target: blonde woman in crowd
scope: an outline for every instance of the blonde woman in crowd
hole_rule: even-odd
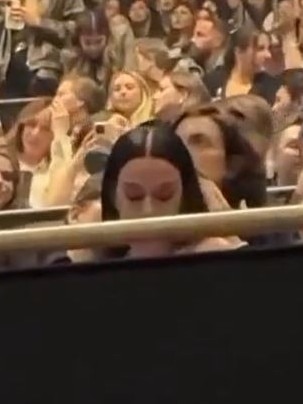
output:
[[[123,71],[114,75],[109,88],[109,96],[106,111],[97,114],[94,118],[95,121],[101,121],[106,123],[115,130],[114,136],[119,135],[126,131],[128,129],[136,126],[151,118],[152,115],[153,105],[150,89],[144,79],[137,72]]]

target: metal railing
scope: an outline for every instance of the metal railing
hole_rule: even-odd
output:
[[[0,211],[0,229],[19,227],[27,226],[32,224],[44,222],[57,222],[63,220],[66,216],[71,206],[61,206],[48,208],[34,209],[22,209],[16,210]],[[293,192],[296,186],[286,186],[284,187],[269,187],[267,190],[268,195],[289,194]]]
[[[36,223],[47,222],[57,222],[63,220],[66,216],[70,206],[59,206],[61,207],[56,207],[40,209],[24,209],[16,210],[0,211],[0,229],[7,228],[28,226]]]
[[[296,186],[294,185],[292,186],[278,186],[268,187],[267,190],[267,194],[269,195],[286,194],[290,194],[294,192],[296,188]]]
[[[220,236],[224,237],[234,235],[244,236],[279,231],[293,230],[303,228],[303,205],[257,209],[250,209],[239,211],[233,211],[171,217],[152,218],[139,220],[108,222],[99,224],[95,224],[49,227],[34,229],[10,230],[0,231],[0,251],[31,250],[77,249],[81,248],[124,245],[134,240],[170,239],[174,241],[195,240],[213,236]]]
[[[25,104],[46,99],[50,97],[29,97],[27,98],[16,98],[0,99],[0,107],[2,106],[18,104]]]

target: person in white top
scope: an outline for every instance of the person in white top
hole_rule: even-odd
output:
[[[51,110],[42,104],[37,107],[38,110],[18,122],[15,128],[14,136],[11,140],[11,146],[18,159],[20,171],[20,173],[30,173],[27,178],[30,183],[28,186],[29,195],[23,195],[23,199],[27,199],[28,205],[33,208],[39,208],[45,206],[45,194],[48,183],[51,144],[53,140],[53,134],[51,126]]]

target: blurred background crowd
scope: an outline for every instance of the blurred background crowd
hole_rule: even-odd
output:
[[[273,203],[266,192],[268,186],[294,185],[294,192],[279,202],[285,204],[303,202],[303,131],[303,2],[298,0],[2,0],[0,27],[0,109],[1,126],[0,161],[0,210],[31,208],[35,209],[70,205],[65,224],[95,222],[260,207]],[[176,244],[162,239],[147,243],[139,240],[121,248],[99,251],[72,251],[45,258],[46,262],[96,260],[112,257],[141,257],[297,243],[301,234],[283,233],[256,237],[244,240],[237,237],[182,240]],[[4,267],[21,265],[17,254],[1,258]],[[12,98],[20,101],[7,104]]]

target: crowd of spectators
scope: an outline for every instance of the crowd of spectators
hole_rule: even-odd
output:
[[[2,128],[0,151],[0,210],[71,206],[65,224],[81,223],[262,207],[268,204],[266,187],[270,185],[295,185],[296,189],[293,196],[283,203],[303,203],[303,140],[302,136],[303,68],[303,1],[297,0],[0,0],[0,100],[34,98],[21,107],[0,109]],[[237,237],[182,240],[174,244],[166,240],[138,241],[114,249],[64,252],[51,260],[81,261],[88,259],[99,260],[109,258],[159,256],[192,252],[247,248],[298,242],[300,234],[283,233],[244,239]],[[18,260],[4,257],[3,267],[18,267]]]

